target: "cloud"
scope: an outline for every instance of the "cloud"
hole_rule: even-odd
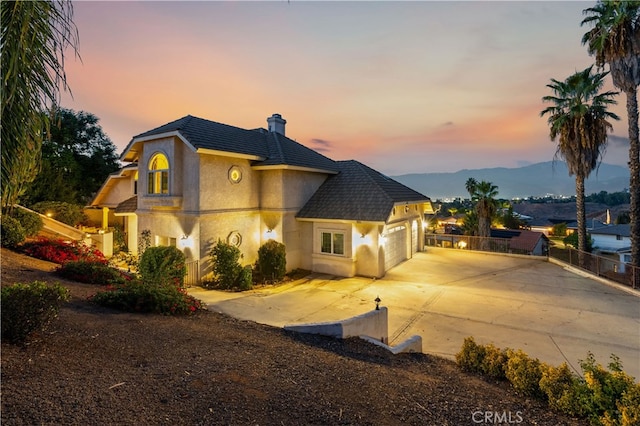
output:
[[[312,140],[311,138],[311,148],[319,152],[330,152],[332,149],[332,142],[322,139],[313,138]]]

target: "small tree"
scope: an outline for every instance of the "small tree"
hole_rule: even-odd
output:
[[[552,232],[551,230],[552,235],[562,237],[566,237],[567,235],[567,224],[563,222],[561,223],[555,224],[552,228]]]
[[[279,281],[283,279],[286,273],[286,252],[285,245],[274,240],[270,239],[258,249],[258,267],[261,274],[264,279],[268,279],[274,281]]]
[[[170,246],[160,246],[156,247],[148,247],[140,258],[139,272],[143,283],[162,286],[167,285],[174,285],[180,288],[184,287],[184,279],[186,275],[185,254],[177,248]]]

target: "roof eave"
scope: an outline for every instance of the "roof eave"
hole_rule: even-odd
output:
[[[123,152],[120,157],[121,161],[128,161],[130,162],[135,161],[139,158],[140,152],[139,148],[141,144],[148,141],[166,138],[175,137],[179,139],[194,152],[198,150],[178,131],[172,131],[170,132],[161,133],[140,137],[134,137],[129,143]]]
[[[199,154],[213,155],[226,157],[241,158],[251,160],[263,161],[265,158],[257,155],[240,153],[236,152],[217,150],[206,148],[198,148],[194,151]]]
[[[338,174],[338,171],[326,169],[300,166],[281,164],[277,165],[258,165],[252,166],[252,169],[257,170],[290,170],[310,172],[316,173],[331,174]]]

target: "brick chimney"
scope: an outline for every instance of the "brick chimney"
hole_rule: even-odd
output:
[[[273,132],[278,133],[284,136],[285,134],[285,128],[286,120],[283,119],[280,114],[276,114],[271,115],[273,116],[267,118],[268,128],[269,132]]]

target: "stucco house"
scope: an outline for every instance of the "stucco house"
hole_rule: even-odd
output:
[[[209,251],[219,238],[240,247],[245,265],[254,263],[260,246],[271,238],[286,245],[288,271],[297,268],[348,277],[356,275],[380,277],[389,269],[423,249],[423,214],[432,212],[431,199],[356,161],[335,161],[285,136],[286,121],[277,113],[267,119],[268,128],[244,129],[188,115],[133,137],[121,155],[121,160],[130,164],[109,177],[90,204],[95,208],[102,208],[105,221],[114,217],[122,219],[131,252],[136,252],[141,232],[149,230],[152,245],[173,245],[184,251],[188,261],[198,262],[198,273],[201,278],[210,271]]]
[[[614,254],[618,256],[621,263],[631,263],[631,249],[630,224],[619,224],[617,225],[606,225],[594,228],[589,231],[593,241],[594,248],[601,253]],[[624,265],[622,265],[620,272],[624,272]]]

